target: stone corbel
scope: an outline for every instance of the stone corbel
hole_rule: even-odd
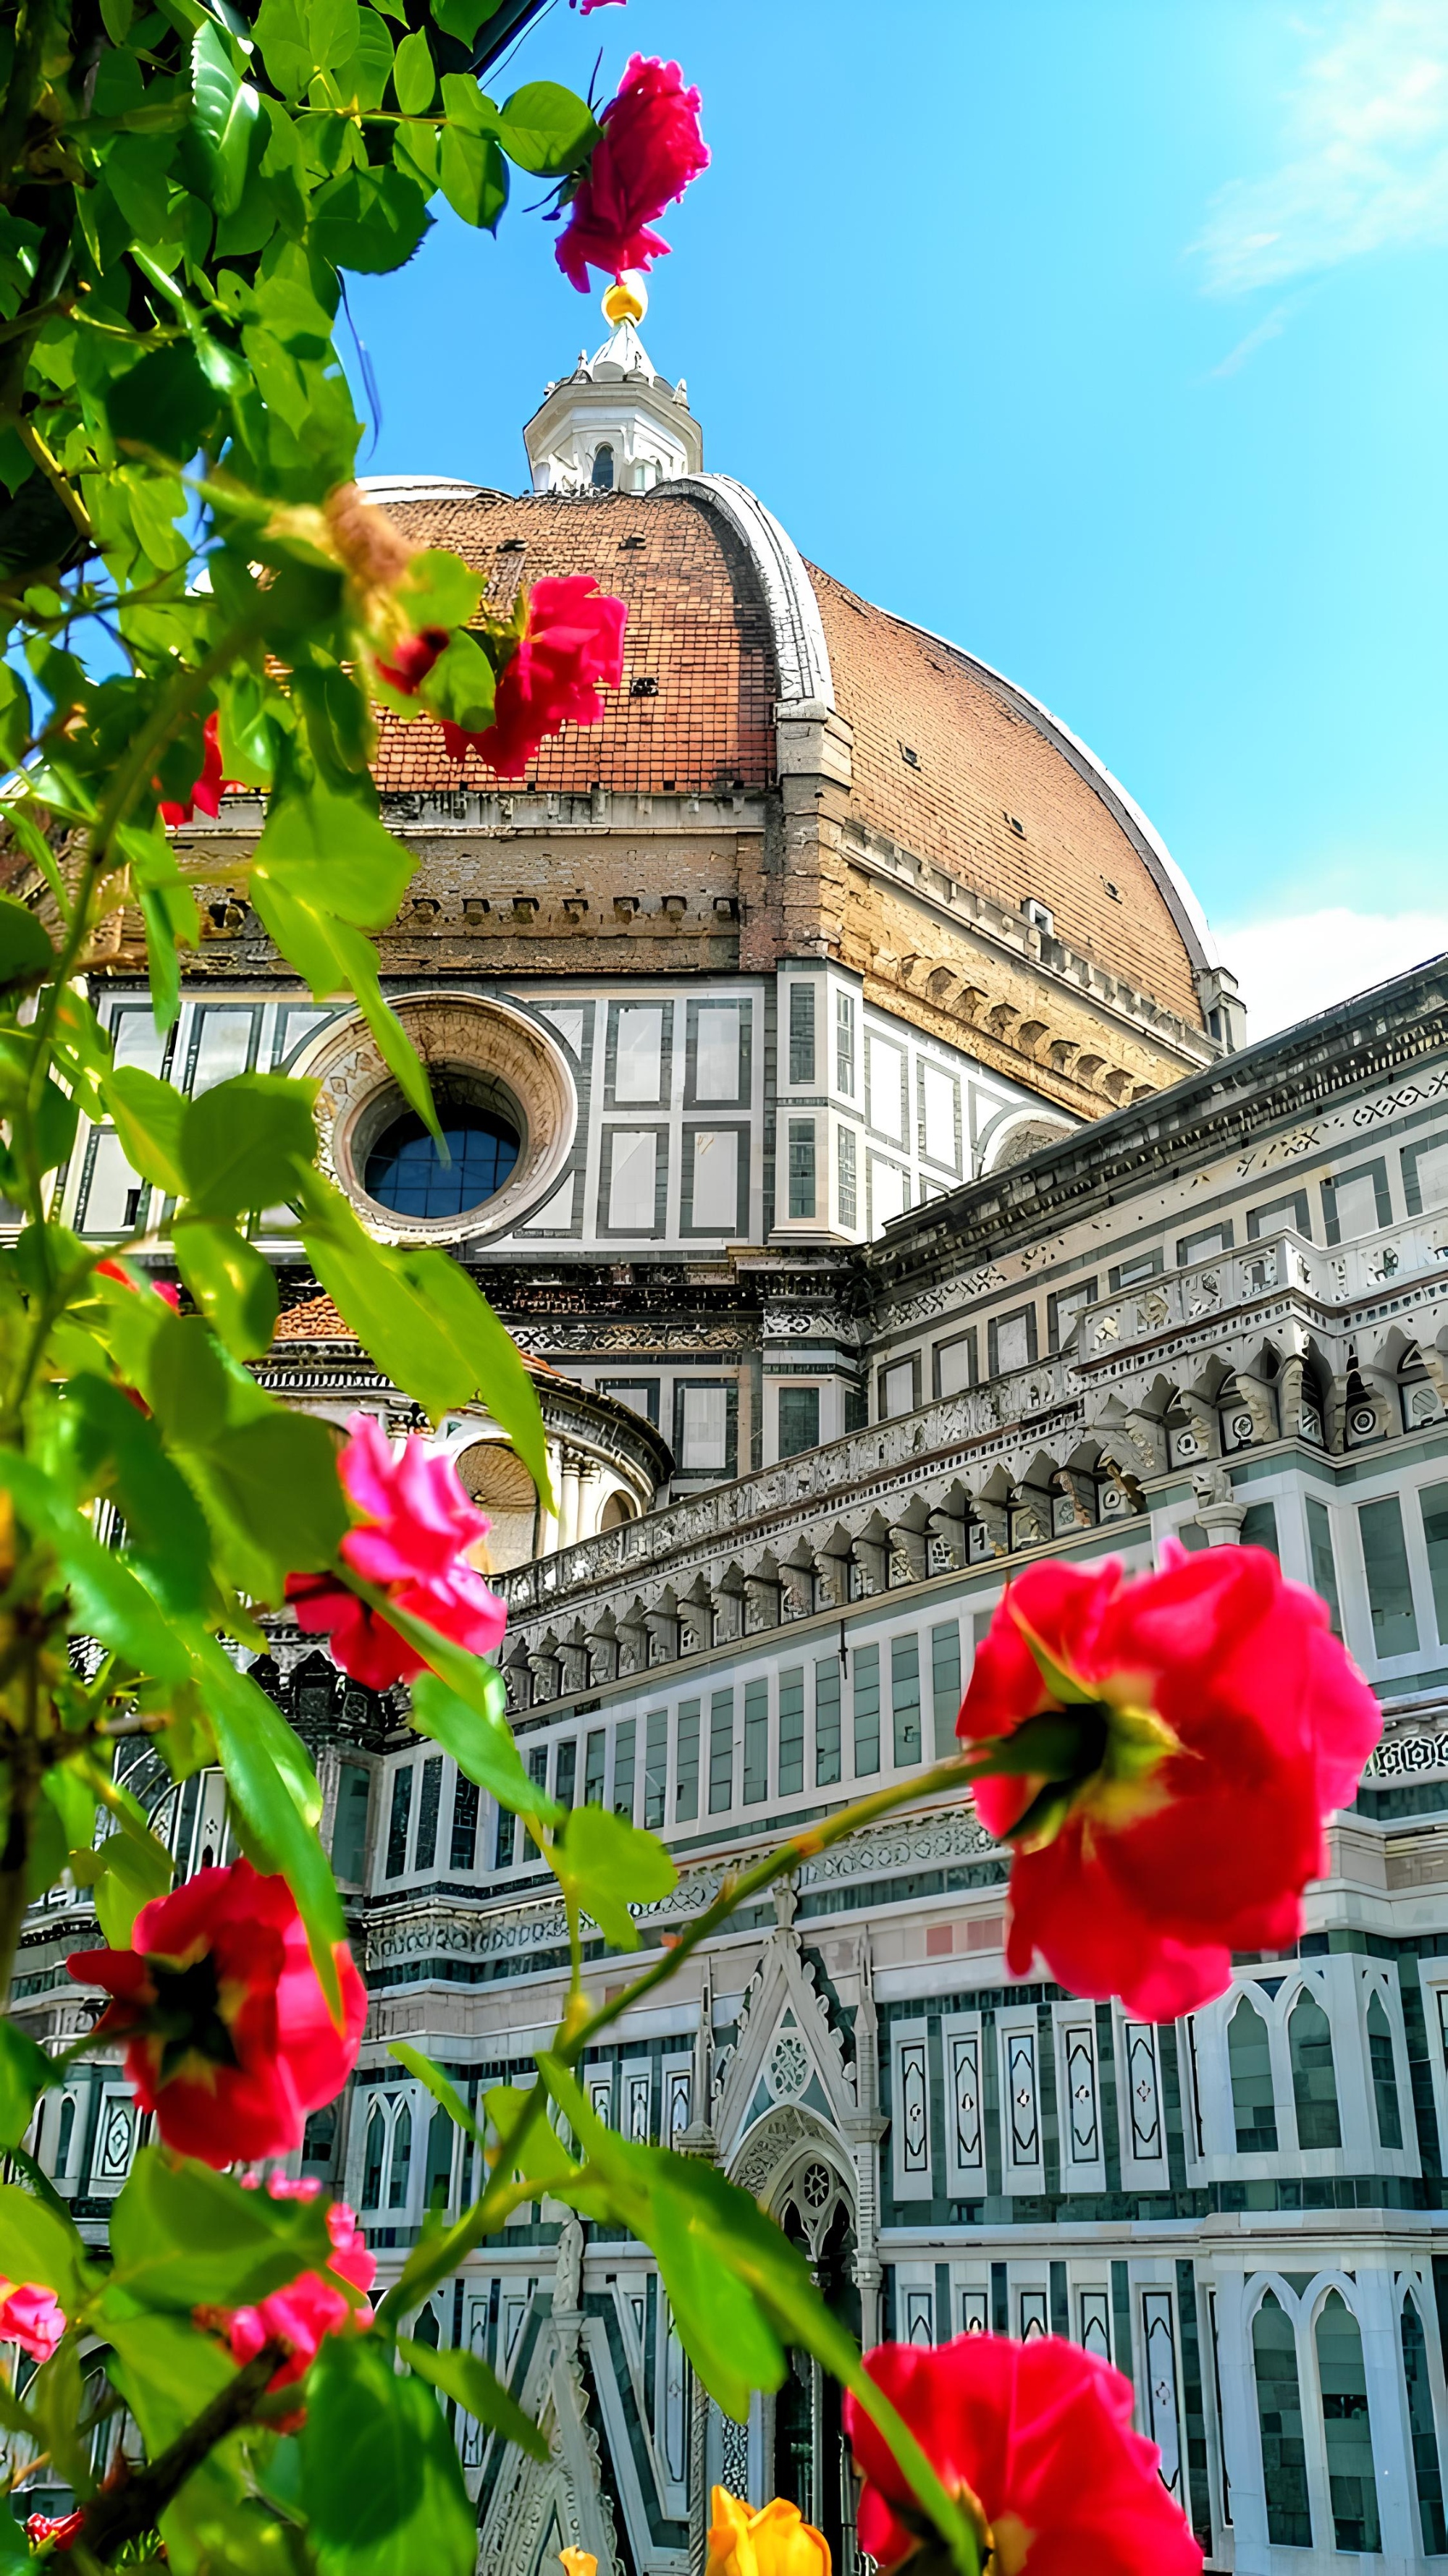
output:
[[[823,700],[777,701],[774,711],[777,772],[782,777],[821,776],[848,790],[852,784],[853,727]]]

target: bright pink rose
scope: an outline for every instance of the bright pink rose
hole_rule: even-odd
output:
[[[1044,1561],[1012,1581],[979,1650],[957,1728],[969,1745],[983,1745],[1050,1716],[1050,1769],[977,1783],[977,1810],[991,1832],[1014,1843],[1007,1966],[1023,1977],[1038,1950],[1060,1983],[1082,1997],[1120,1996],[1134,2013],[1165,2020],[1200,2006],[1227,1988],[1232,1952],[1284,1947],[1301,1931],[1301,1890],[1324,1869],[1324,1819],[1349,1801],[1382,1725],[1379,1705],[1330,1630],[1328,1609],[1315,1594],[1284,1580],[1270,1552],[1234,1545],[1189,1554],[1168,1540],[1161,1572],[1128,1579],[1114,1560],[1086,1570]]]
[[[107,1989],[113,1998],[95,2027],[97,2041],[126,2040],[125,2070],[143,2111],[154,2112],[164,2143],[216,2167],[288,2153],[300,2146],[307,2115],[337,2097],[355,2064],[366,2015],[365,1989],[345,1943],[335,1945],[345,2019],[342,2032],[334,2024],[310,1957],[304,1925],[285,1879],[259,1875],[244,1858],[225,1868],[204,1869],[173,1894],[145,1905],[136,1916],[131,1951],[95,1950],[72,1954],[67,1964],[73,1980]]]
[[[1133,2393],[1128,2381],[1105,2361],[1060,2338],[1021,2342],[977,2333],[934,2348],[885,2344],[865,2356],[865,2368],[913,2432],[947,2490],[974,2521],[990,2576],[1152,2576],[1200,2576],[1203,2555],[1182,2512],[1160,2483],[1157,2448],[1132,2430]],[[844,2400],[844,2426],[863,2477],[858,2520],[859,2545],[891,2575],[919,2544],[919,2511],[885,2441],[850,2393]]]
[[[604,712],[598,689],[620,685],[627,604],[600,592],[592,575],[541,578],[531,589],[525,631],[497,683],[493,724],[482,732],[470,733],[449,722],[442,723],[445,750],[460,761],[473,749],[501,776],[521,776],[547,736],[559,732],[565,723],[594,725]]]
[[[0,2342],[13,2341],[38,2364],[47,2361],[58,2346],[66,2330],[67,2320],[52,2290],[36,2284],[16,2285],[0,2278]]]
[[[579,291],[587,291],[589,265],[613,277],[630,268],[646,268],[670,247],[651,227],[655,219],[709,163],[699,129],[700,92],[684,88],[678,64],[633,55],[618,92],[602,111],[600,138],[569,203],[567,224],[555,248],[559,265]]]
[[[348,2204],[333,2201],[325,2214],[334,2252],[324,2273],[307,2272],[255,2305],[201,2321],[217,2324],[226,2336],[232,2358],[242,2366],[270,2343],[282,2343],[288,2357],[267,2384],[276,2390],[304,2377],[325,2335],[370,2325],[373,2312],[366,2296],[373,2286],[377,2266]],[[266,2185],[271,2198],[314,2197],[317,2185],[274,2177]],[[350,2301],[338,2284],[342,2280],[364,2295],[360,2306]],[[278,2428],[289,2429],[303,2420],[301,2411]]]
[[[505,1632],[506,1605],[466,1561],[465,1551],[485,1536],[491,1524],[468,1500],[452,1463],[411,1433],[395,1449],[371,1415],[354,1414],[340,1462],[341,1480],[352,1502],[368,1517],[342,1541],[341,1555],[368,1581],[383,1588],[397,1605],[475,1655],[491,1655]],[[328,1635],[331,1655],[341,1669],[376,1691],[414,1678],[427,1668],[423,1659],[390,1624],[331,1574],[289,1575],[285,1594],[305,1632]]]
[[[171,827],[189,822],[196,810],[214,818],[218,815],[220,795],[229,792],[246,792],[242,783],[224,778],[219,735],[219,717],[214,710],[205,720],[203,769],[183,802],[161,801],[159,808],[161,819]]]
[[[381,676],[403,695],[414,695],[449,642],[448,632],[440,628],[428,628],[404,638],[396,648],[391,662],[379,662],[377,666]]]

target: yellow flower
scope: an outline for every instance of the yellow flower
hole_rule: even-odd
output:
[[[831,2576],[830,2548],[821,2533],[804,2522],[795,2504],[776,2497],[756,2513],[719,2485],[712,2492],[708,2557],[705,2576]]]
[[[592,2553],[577,2547],[569,2546],[558,2552],[558,2558],[565,2571],[565,2576],[596,2576],[597,2560]]]

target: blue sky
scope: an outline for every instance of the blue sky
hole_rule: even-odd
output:
[[[1448,403],[1448,0],[894,0],[630,0],[581,20],[559,3],[521,51],[516,78],[552,75],[611,91],[630,47],[676,55],[702,89],[713,167],[662,224],[675,252],[654,271],[645,339],[659,368],[686,375],[711,463],[756,487],[807,553],[868,596],[955,637],[1043,698],[1106,759],[1156,821],[1272,1020],[1448,942],[1443,779],[1448,738],[1448,514],[1441,454]],[[597,309],[562,281],[523,182],[495,245],[445,216],[404,278],[356,281],[351,301],[381,384],[385,419],[366,471],[447,471],[518,489],[525,477],[519,427],[551,378],[602,335]]]

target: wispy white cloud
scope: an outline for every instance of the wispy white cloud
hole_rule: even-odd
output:
[[[1448,950],[1448,911],[1413,910],[1391,915],[1362,913],[1344,906],[1261,921],[1217,933],[1221,954],[1238,979],[1248,1013],[1248,1041],[1273,1033]]]
[[[1281,335],[1288,316],[1301,298],[1288,298],[1271,309],[1210,372],[1212,378],[1224,378],[1235,374],[1261,346]]]
[[[1338,0],[1329,15],[1304,30],[1312,47],[1288,101],[1281,164],[1261,178],[1235,180],[1219,193],[1194,249],[1203,261],[1206,291],[1223,297],[1278,286],[1375,251],[1448,241],[1448,0]],[[1217,372],[1231,372],[1255,345],[1251,334]]]

